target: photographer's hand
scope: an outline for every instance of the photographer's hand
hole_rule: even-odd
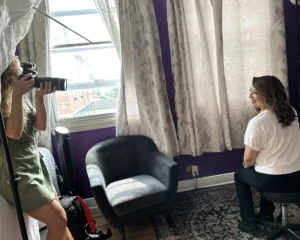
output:
[[[34,78],[33,80],[32,75],[31,73],[24,76],[19,80],[18,81],[14,81],[13,86],[13,97],[18,97],[22,96],[33,89],[34,87]]]
[[[51,82],[46,82],[45,84],[41,83],[40,86],[40,90],[36,92],[36,119],[35,126],[38,130],[42,131],[46,130],[47,126],[47,116],[45,107],[44,103],[44,99],[43,96],[49,94],[53,93],[56,91],[56,87],[53,88]]]
[[[27,74],[19,80],[15,80],[13,83],[13,91],[12,96],[11,111],[6,123],[5,128],[6,126],[6,136],[12,139],[20,139],[22,136],[23,129],[24,125],[23,120],[23,95],[30,91],[34,88],[34,80],[31,78],[32,74]]]
[[[45,95],[54,93],[56,91],[56,87],[52,87],[52,82],[45,82],[44,85],[41,81],[40,85],[40,89],[36,92],[36,95],[40,97]]]

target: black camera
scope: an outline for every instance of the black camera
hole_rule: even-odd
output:
[[[44,77],[40,77],[36,76],[39,74],[37,72],[33,70],[36,66],[36,64],[27,62],[21,62],[21,66],[23,69],[23,71],[21,75],[20,73],[19,79],[20,79],[27,74],[32,73],[32,77],[34,78],[35,82],[34,88],[40,88],[40,83],[50,82],[52,83],[52,87],[56,87],[56,90],[61,91],[66,91],[67,89],[67,79],[61,78]]]

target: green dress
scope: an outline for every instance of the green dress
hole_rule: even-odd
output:
[[[9,149],[15,173],[19,175],[21,179],[18,185],[18,189],[23,212],[29,212],[38,209],[51,201],[55,198],[56,194],[55,188],[54,188],[49,174],[43,161],[41,153],[39,153],[35,140],[35,134],[36,130],[34,126],[35,120],[35,111],[32,106],[33,105],[27,103],[30,108],[28,116],[27,126],[24,128],[21,139],[17,140],[8,138]],[[9,177],[6,159],[5,161],[2,145],[0,148],[0,193],[13,207],[14,205],[13,196],[8,183]]]

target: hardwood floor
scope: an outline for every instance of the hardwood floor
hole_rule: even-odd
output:
[[[125,230],[126,240],[157,240],[155,232],[150,220],[148,220],[138,224],[127,226],[125,226]],[[110,227],[108,223],[102,215],[101,217],[100,211],[97,209],[92,209],[91,212],[95,221],[96,221],[97,230],[101,230],[106,233],[106,232],[109,227],[112,231],[112,236],[109,240],[121,240],[120,236],[119,229],[117,229]]]

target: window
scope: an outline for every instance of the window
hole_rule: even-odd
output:
[[[68,91],[56,91],[53,105],[56,119],[59,122],[81,121],[84,119],[97,119],[115,114],[118,94],[121,67],[119,58],[108,32],[93,0],[49,0],[50,10],[50,15],[59,21],[88,39],[94,43],[90,43],[74,33],[53,21],[50,21],[51,67],[53,77],[59,77],[68,79]]]

